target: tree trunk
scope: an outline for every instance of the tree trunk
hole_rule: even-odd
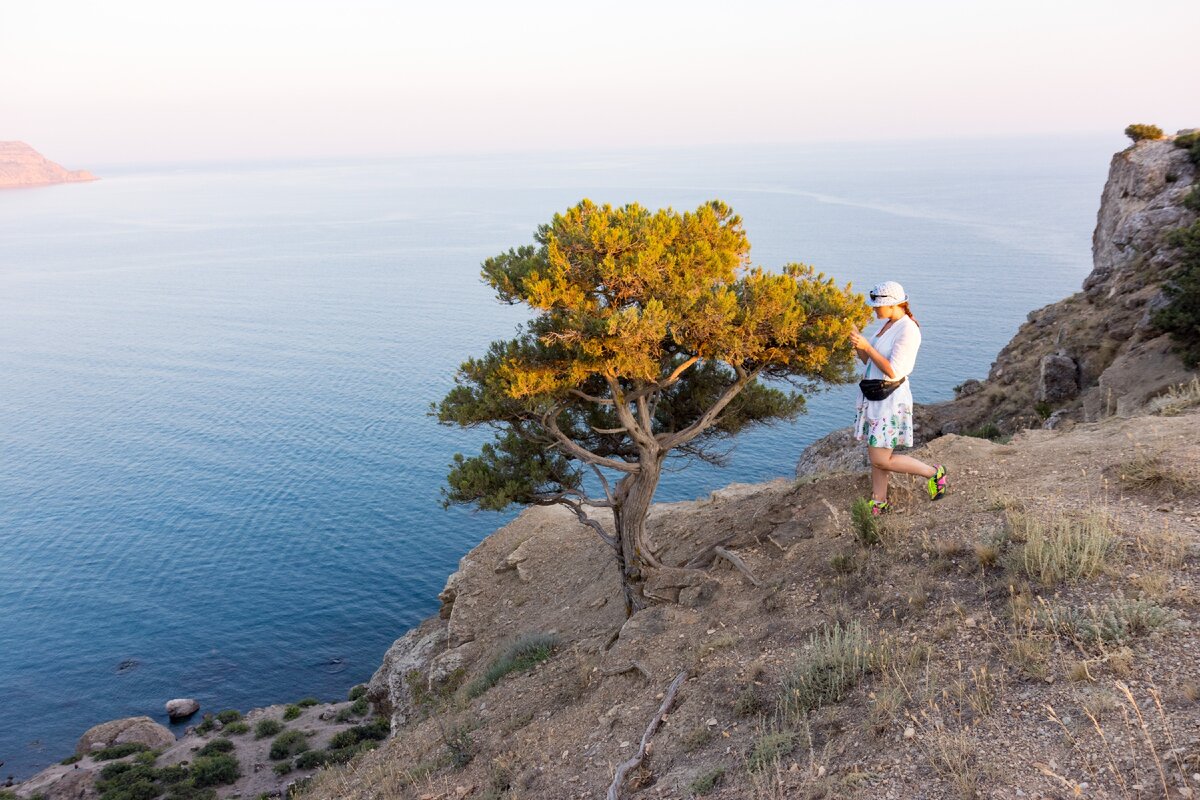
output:
[[[641,586],[645,579],[646,569],[663,566],[650,550],[645,535],[645,523],[661,474],[664,453],[643,458],[640,462],[641,470],[637,473],[627,475],[617,484],[613,509],[614,525],[619,544],[618,561],[621,571],[627,616],[646,606]]]

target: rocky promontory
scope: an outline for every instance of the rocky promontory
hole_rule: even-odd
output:
[[[58,164],[47,159],[27,144],[17,141],[0,141],[0,188],[29,187],[71,182],[81,182],[97,180],[95,176],[86,170],[68,170]]]

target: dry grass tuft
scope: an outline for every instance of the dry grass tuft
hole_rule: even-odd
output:
[[[1194,490],[1196,482],[1192,476],[1166,463],[1161,456],[1142,452],[1127,462],[1117,465],[1118,478],[1123,486],[1133,491],[1161,493],[1170,496],[1178,496]]]
[[[1162,416],[1176,416],[1200,405],[1200,378],[1194,378],[1191,382],[1168,388],[1166,393],[1152,400],[1147,406],[1147,411],[1152,414],[1158,414]]]
[[[1108,514],[1094,513],[1078,518],[1058,511],[1045,519],[1023,511],[1010,511],[1007,517],[1011,539],[1024,543],[1013,555],[1013,567],[1030,578],[1048,586],[1064,581],[1073,581],[1095,576],[1105,568],[1114,550],[1117,539],[1111,518]]]

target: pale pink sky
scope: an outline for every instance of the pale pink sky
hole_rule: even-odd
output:
[[[1200,29],[1200,1],[1170,0],[1149,4],[1122,2],[867,0],[848,2],[520,2],[403,3],[362,0],[334,2],[248,0],[183,3],[142,0],[33,0],[0,9],[0,139],[22,139],[68,167],[123,162],[595,148],[1118,131],[1132,121],[1156,123],[1168,130],[1200,125],[1200,95],[1195,86],[1195,38]]]

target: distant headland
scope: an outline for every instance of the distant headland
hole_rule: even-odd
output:
[[[85,170],[69,170],[47,159],[27,144],[17,141],[0,141],[0,188],[38,186],[70,182],[80,182],[97,180],[96,176]]]

